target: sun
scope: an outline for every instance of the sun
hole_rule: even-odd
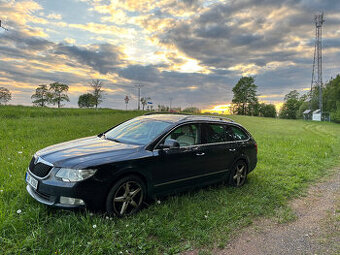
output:
[[[213,108],[205,109],[202,110],[202,113],[212,113],[223,114],[227,114],[227,115],[231,114],[231,106],[233,105],[229,104],[225,104],[227,105],[221,105],[213,106]]]

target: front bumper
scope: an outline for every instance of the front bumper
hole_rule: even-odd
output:
[[[33,198],[37,201],[41,203],[46,205],[58,207],[63,208],[82,208],[86,206],[84,205],[79,205],[63,204],[59,202],[60,200],[60,196],[51,196],[47,194],[43,194],[38,192],[32,188],[29,184],[27,184],[26,189],[27,191],[31,196]]]
[[[39,178],[30,172],[28,168],[26,175],[28,174],[39,182],[36,189],[34,188],[26,181],[27,184],[26,189],[32,198],[41,203],[50,206],[62,208],[82,208],[86,207],[92,209],[101,209],[105,201],[105,197],[102,192],[103,185],[99,185],[97,181],[89,179],[84,181],[78,182],[64,182],[56,178],[55,177],[55,173],[53,168],[46,178]],[[76,202],[75,204],[71,204],[60,201],[63,197],[62,201],[75,199],[77,201],[82,200],[83,203]],[[97,190],[99,186],[100,190]]]

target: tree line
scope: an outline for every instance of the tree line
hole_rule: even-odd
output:
[[[301,94],[296,90],[290,91],[286,96],[285,94],[284,103],[279,116],[280,118],[293,119],[303,118],[303,112],[308,109],[314,111],[319,109],[319,91],[318,87],[313,87],[309,93],[305,94]],[[340,122],[340,75],[338,75],[334,78],[332,78],[322,87],[322,92],[323,112],[329,113],[332,121]]]
[[[68,102],[70,101],[67,93],[70,87],[66,84],[56,82],[48,85],[40,85],[36,88],[35,93],[31,96],[32,102],[35,106],[44,107],[48,105],[57,105],[58,108],[61,108],[63,106],[63,102]],[[79,108],[87,107],[97,107],[102,101],[104,92],[102,88],[104,83],[100,80],[92,80],[89,84],[90,88],[90,92],[79,96],[78,103]]]
[[[271,117],[277,117],[277,114],[275,105],[271,104],[259,103],[257,92],[257,87],[254,77],[241,77],[232,90],[233,94],[231,114]],[[302,94],[295,90],[290,91],[284,98],[284,103],[278,115],[278,117],[288,119],[294,119],[303,118],[303,112],[307,109],[315,110],[319,108],[319,90],[316,86],[308,94]],[[36,88],[35,93],[31,96],[33,104],[36,106],[45,107],[49,105],[55,105],[59,108],[63,106],[63,102],[69,102],[70,100],[67,94],[69,89],[69,85],[57,82],[46,85],[40,85]],[[323,111],[329,113],[332,120],[340,122],[340,74],[328,81],[323,87]],[[97,79],[89,81],[89,92],[79,96],[78,105],[81,108],[89,108],[93,107],[97,108],[103,101],[104,96],[103,81]],[[6,88],[0,86],[0,104],[7,104],[12,98],[12,93]],[[140,100],[143,110],[154,110],[148,103],[151,99],[150,97],[142,97]],[[159,105],[158,108],[159,111],[181,110],[173,108],[171,109],[167,106]],[[198,108],[193,107],[193,109],[189,108],[182,110],[187,112],[199,112]],[[125,98],[126,108],[130,99],[127,95]]]

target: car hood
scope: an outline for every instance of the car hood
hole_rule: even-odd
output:
[[[50,146],[43,149],[37,152],[36,155],[51,163],[56,167],[73,167],[81,165],[82,166],[87,164],[83,164],[90,161],[96,164],[96,161],[105,158],[105,162],[109,158],[111,162],[118,161],[128,157],[136,152],[143,146],[115,142],[110,140],[105,139],[95,136],[91,136],[93,137],[88,137],[74,140]]]

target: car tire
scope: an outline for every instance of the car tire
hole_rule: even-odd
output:
[[[132,175],[128,175],[117,181],[113,186],[108,195],[106,203],[106,210],[109,214],[113,214],[119,217],[122,217],[134,214],[140,210],[146,197],[146,188],[145,184],[138,176]]]
[[[247,177],[248,169],[246,162],[243,160],[238,160],[234,165],[231,171],[229,179],[229,184],[234,187],[239,187],[243,186],[246,181]]]

